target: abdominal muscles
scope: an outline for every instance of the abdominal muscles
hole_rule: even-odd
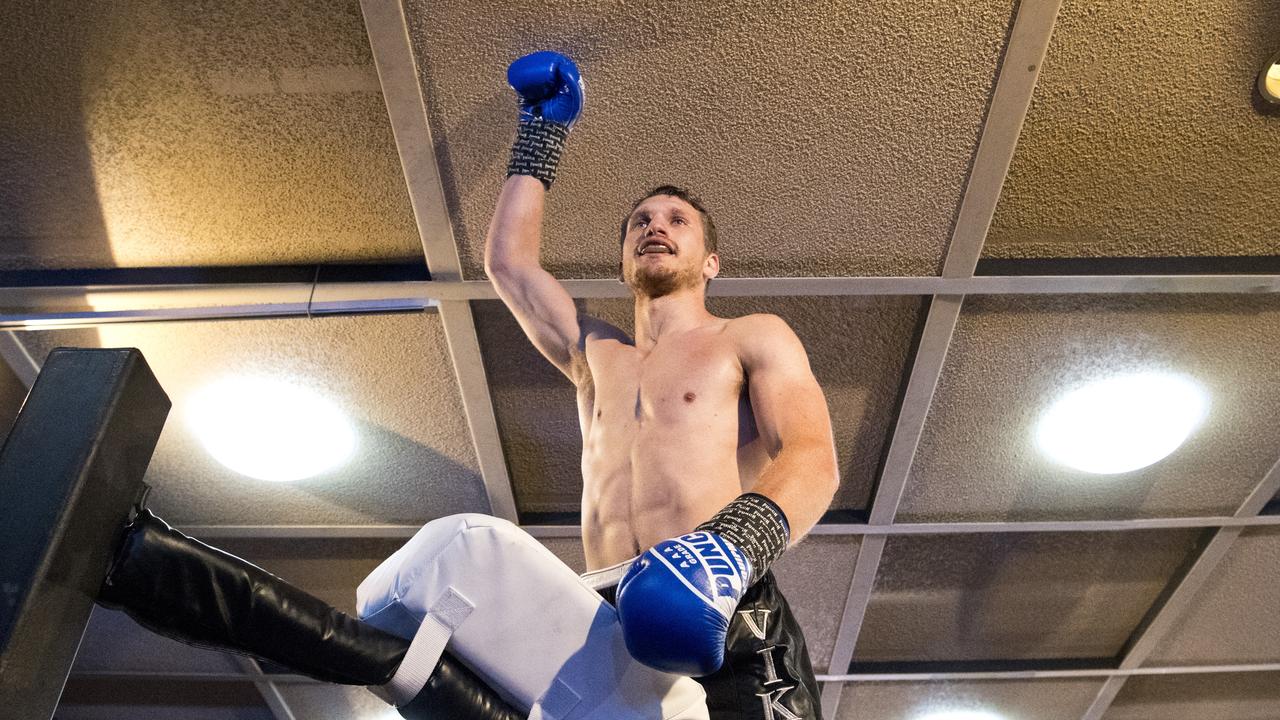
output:
[[[584,446],[583,538],[588,567],[593,570],[628,560],[661,540],[690,532],[740,493],[743,487],[738,468],[739,443],[738,418],[734,415],[721,420],[717,417],[663,423],[638,421],[626,428],[593,428]]]

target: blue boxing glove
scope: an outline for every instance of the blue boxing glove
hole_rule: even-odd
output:
[[[577,67],[571,59],[561,54],[548,51],[540,51],[519,58],[509,66],[507,74],[509,84],[518,95],[521,122],[540,118],[570,128],[576,121],[581,113],[584,101],[585,87]]]
[[[785,548],[789,538],[789,527],[780,507],[762,495],[748,493],[739,497],[692,533],[660,542],[636,560],[618,585],[617,608],[626,646],[636,661],[665,672],[696,677],[712,674],[722,666],[730,621],[745,591],[758,580]]]
[[[518,97],[520,120],[507,175],[528,175],[539,179],[548,190],[553,182],[568,132],[581,114],[586,89],[577,67],[569,57],[549,51],[540,51],[518,58],[508,68],[508,80]]]

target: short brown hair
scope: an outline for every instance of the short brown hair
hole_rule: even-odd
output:
[[[620,239],[620,246],[624,243],[630,216],[641,203],[654,196],[665,195],[678,198],[686,202],[697,210],[701,217],[704,228],[704,243],[707,253],[717,253],[717,231],[713,220],[698,197],[685,188],[669,185],[662,185],[654,188],[634,202],[621,224]]]

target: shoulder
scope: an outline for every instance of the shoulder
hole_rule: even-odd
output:
[[[738,340],[748,343],[756,343],[773,341],[781,339],[796,338],[795,334],[787,322],[777,315],[765,313],[758,313],[734,318],[728,321],[726,330]]]
[[[727,331],[733,338],[743,364],[748,366],[776,358],[805,357],[804,348],[794,331],[785,320],[775,314],[759,313],[735,318],[729,321]]]

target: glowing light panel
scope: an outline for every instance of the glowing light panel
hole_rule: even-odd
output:
[[[960,710],[936,712],[917,718],[917,720],[1004,720],[1002,717],[996,714],[984,711]]]
[[[207,386],[193,394],[188,402],[186,416],[188,423],[208,452],[218,461],[235,472],[260,480],[282,482],[304,479],[334,468],[350,457],[356,446],[355,432],[342,412],[330,402],[310,390],[283,382],[259,378],[231,378]]]
[[[1267,61],[1259,75],[1257,83],[1259,92],[1266,101],[1272,104],[1280,105],[1280,52]]]
[[[1113,474],[1127,472],[1151,465],[1167,456],[1180,446],[1200,424],[1207,414],[1209,403],[1207,394],[1199,384],[1184,376],[1161,373],[1139,373],[1103,379],[1076,389],[1057,400],[1042,417],[1036,429],[1037,444],[1045,454],[1055,461],[1081,471],[1096,474]]]

